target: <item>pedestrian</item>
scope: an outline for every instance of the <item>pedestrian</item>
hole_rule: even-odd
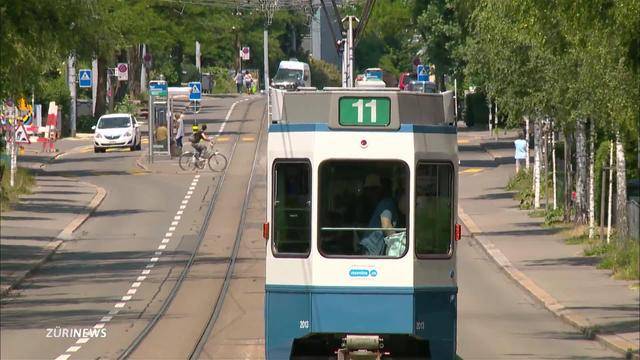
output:
[[[253,81],[253,79],[249,71],[245,71],[244,79],[244,83],[246,90],[247,94],[250,94],[251,92],[252,85]]]
[[[515,162],[516,174],[520,171],[521,161],[525,159],[528,155],[527,143],[522,132],[519,132],[518,139],[514,141],[515,149],[515,155],[514,153]]]
[[[237,93],[242,93],[243,84],[244,80],[244,76],[241,71],[238,71],[235,77],[235,81],[237,89]]]
[[[184,118],[183,114],[177,113],[175,114],[176,118],[176,134],[175,138],[176,142],[176,145],[179,151],[179,153],[182,153],[183,144],[184,130]]]

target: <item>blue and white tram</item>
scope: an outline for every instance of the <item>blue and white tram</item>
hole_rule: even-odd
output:
[[[284,94],[282,119],[270,125],[268,134],[267,219],[263,231],[267,239],[265,312],[266,356],[271,359],[316,357],[345,359],[367,354],[373,358],[420,358],[451,359],[455,357],[456,343],[457,291],[455,241],[461,234],[457,223],[457,146],[452,93],[428,94],[400,92],[392,89],[331,89],[323,91],[306,91]]]

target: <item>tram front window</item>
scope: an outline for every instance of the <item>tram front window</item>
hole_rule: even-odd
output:
[[[408,167],[403,161],[373,161],[331,160],[321,163],[319,170],[319,249],[323,255],[332,256],[390,257],[395,258],[403,257],[407,250],[408,189]]]

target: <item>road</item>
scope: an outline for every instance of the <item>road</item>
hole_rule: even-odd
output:
[[[159,159],[148,173],[135,166],[138,152],[83,153],[70,154],[49,167],[47,171],[65,176],[75,176],[105,188],[110,192],[95,214],[42,270],[23,285],[18,295],[2,303],[2,358],[117,358],[129,349],[133,359],[180,359],[189,357],[201,338],[200,358],[215,359],[264,358],[263,296],[264,292],[264,242],[261,237],[261,224],[265,217],[266,173],[263,111],[264,101],[258,97],[238,103],[226,122],[227,112],[237,98],[208,99],[197,119],[211,124],[209,131],[214,134],[223,126],[220,149],[231,158],[224,179],[209,172],[197,175],[176,171],[175,164]],[[464,359],[604,359],[620,357],[593,341],[586,340],[572,328],[554,317],[501,272],[474,241],[467,235],[458,244],[459,299],[458,306],[458,354]],[[478,147],[461,145],[460,200],[462,204],[480,195],[478,188],[493,176],[506,176],[502,168]],[[103,325],[108,334],[76,345],[76,338],[48,338],[47,328],[91,328]],[[167,299],[188,259],[197,250],[191,268],[157,323],[151,322]],[[238,255],[225,298],[219,296],[237,239]],[[202,335],[216,303],[220,311],[210,331]],[[198,248],[199,234],[212,201],[211,213]],[[143,331],[145,336],[136,348],[128,348]]]

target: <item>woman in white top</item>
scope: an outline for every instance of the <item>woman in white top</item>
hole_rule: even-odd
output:
[[[177,147],[180,149],[181,152],[183,146],[183,142],[182,140],[184,136],[184,116],[181,114],[176,114],[176,127],[177,129],[175,138]]]

